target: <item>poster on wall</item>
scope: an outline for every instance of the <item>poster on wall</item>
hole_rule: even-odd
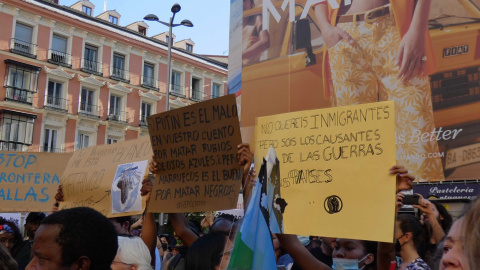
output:
[[[398,163],[408,168],[420,182],[451,180],[477,179],[480,165],[480,55],[478,33],[480,29],[480,0],[432,0],[430,5],[418,8],[414,5],[426,5],[425,1],[385,0],[369,1],[365,7],[362,1],[322,0],[309,1],[305,0],[244,0],[242,7],[242,48],[241,57],[235,57],[241,59],[241,119],[242,129],[254,126],[256,117],[303,110],[394,100],[396,104],[396,151]],[[240,31],[231,31],[231,40],[238,38]],[[418,17],[415,26],[408,18]],[[422,28],[428,29],[425,35],[420,33]],[[346,33],[342,39],[336,32]],[[361,13],[353,17],[351,13]]]

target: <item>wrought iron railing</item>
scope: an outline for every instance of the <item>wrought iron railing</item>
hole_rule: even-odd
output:
[[[172,84],[171,85],[170,90],[170,94],[172,94],[172,95],[185,98],[185,89],[182,85]]]
[[[192,94],[191,99],[195,101],[199,101],[199,102],[204,100],[204,93],[205,92],[201,91],[192,90]]]
[[[59,98],[58,98],[54,96],[47,96],[46,98],[45,107],[59,110],[63,110],[67,111],[68,101],[67,99]]]
[[[112,66],[110,70],[110,78],[113,79],[127,82],[128,84],[129,82],[129,71],[127,70],[120,69],[113,66]]]
[[[159,90],[159,84],[157,79],[156,81],[153,77],[143,76],[141,78],[141,85],[142,87],[154,90]]]
[[[90,104],[88,103],[80,102],[80,107],[79,114],[82,114],[88,116],[101,117],[100,112],[100,107],[97,105]]]
[[[89,59],[82,58],[81,66],[81,70],[85,72],[90,73],[101,76],[103,76],[102,71],[102,63]]]
[[[126,116],[125,118],[126,112],[124,111],[118,110],[113,108],[109,108],[107,120],[109,120],[119,122],[125,122],[126,124]]]
[[[71,55],[67,53],[54,50],[53,49],[49,49],[48,52],[48,62],[64,66],[71,67]]]
[[[5,100],[17,102],[21,103],[32,104],[33,96],[33,92],[9,86],[6,86],[6,93]]]
[[[37,46],[36,44],[13,38],[11,39],[10,50],[11,52],[23,55],[32,58],[36,58]]]

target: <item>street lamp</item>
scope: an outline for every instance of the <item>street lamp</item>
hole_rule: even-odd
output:
[[[181,10],[181,6],[177,3],[172,6],[171,11],[173,14],[171,18],[169,23],[164,22],[159,20],[157,16],[153,14],[149,14],[143,18],[144,20],[151,21],[155,21],[169,27],[168,53],[167,74],[167,79],[166,102],[166,111],[169,111],[169,94],[170,90],[171,72],[171,49],[173,40],[172,35],[172,28],[178,26],[182,25],[188,27],[193,27],[193,23],[189,20],[182,20],[180,24],[173,24],[174,18],[176,13],[177,13]]]

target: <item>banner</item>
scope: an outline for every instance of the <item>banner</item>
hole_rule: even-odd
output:
[[[480,28],[480,0],[432,0],[429,7],[415,9],[415,5],[426,5],[423,1],[403,0],[375,1],[356,24],[351,22],[353,17],[346,13],[351,9],[362,10],[355,1],[323,0],[308,1],[304,0],[247,0],[241,5],[239,0],[232,0],[232,22],[230,36],[231,43],[242,38],[242,50],[232,50],[229,65],[242,68],[229,74],[229,91],[236,93],[241,86],[241,113],[242,129],[254,126],[256,117],[309,109],[315,109],[389,100],[394,100],[398,109],[396,135],[398,163],[408,168],[420,182],[447,180],[478,179],[480,169],[480,159],[478,142],[480,135],[480,59],[478,32]],[[424,47],[416,50],[424,55],[403,54],[403,45],[408,46],[402,38],[408,30],[415,33],[418,29],[408,29],[413,15],[422,18],[422,24],[429,28],[426,36],[417,35]],[[328,24],[346,31],[352,39],[343,40],[338,36],[325,35],[330,29]],[[241,27],[238,18],[240,8],[243,12]],[[425,9],[429,14],[415,14]],[[381,5],[390,2],[390,7]]]
[[[243,168],[239,163],[237,146],[241,143],[240,129],[234,94],[181,108],[147,117],[152,147],[160,171],[156,174],[153,193],[149,203],[148,211],[168,213],[209,211],[235,208],[243,174]]]
[[[270,229],[275,233],[310,235],[389,242],[393,240],[396,183],[394,175],[389,175],[388,169],[395,164],[394,108],[393,101],[317,110],[302,111],[257,118],[256,130],[255,166],[262,184],[262,207],[268,212]],[[308,223],[303,219],[298,217],[308,217]],[[351,229],[355,222],[355,230]]]
[[[62,184],[64,199],[59,208],[64,209],[83,206],[93,208],[108,217],[131,215],[141,214],[143,209],[141,201],[140,190],[142,181],[148,174],[148,163],[152,156],[152,151],[148,137],[142,137],[136,140],[124,141],[113,144],[97,146],[76,150],[73,154],[62,177]]]
[[[48,212],[52,210],[55,199],[55,195],[60,184],[60,178],[72,154],[63,154],[39,152],[11,152],[1,151],[0,156],[0,212]]]

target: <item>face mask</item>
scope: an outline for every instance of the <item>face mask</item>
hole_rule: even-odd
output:
[[[399,239],[403,237],[406,234],[404,234],[397,239],[396,240],[395,247],[395,251],[396,253],[400,253],[401,251],[401,247],[406,243],[405,241],[403,245],[400,244]]]
[[[355,270],[362,269],[366,266],[365,265],[361,268],[359,268],[359,263],[364,260],[366,259],[369,254],[368,254],[360,260],[356,259],[351,259],[335,258],[331,259],[333,260],[332,268],[335,270]]]

